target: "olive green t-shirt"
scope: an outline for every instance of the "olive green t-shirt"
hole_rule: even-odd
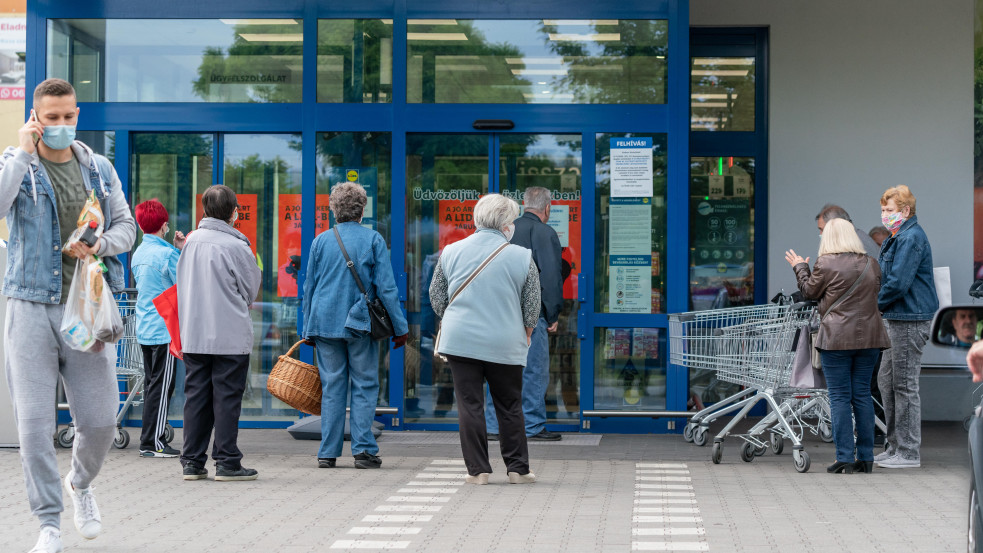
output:
[[[61,237],[61,245],[65,244],[73,231],[77,228],[77,220],[84,206],[88,195],[82,180],[82,174],[78,160],[74,157],[63,164],[40,158],[51,181],[54,192]],[[61,274],[62,278],[61,304],[66,303],[72,279],[74,275],[77,259],[63,253]]]

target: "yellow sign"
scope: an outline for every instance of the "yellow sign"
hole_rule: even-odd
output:
[[[350,182],[358,182],[359,178],[359,175],[358,170],[352,169],[351,169],[347,171],[347,180]]]

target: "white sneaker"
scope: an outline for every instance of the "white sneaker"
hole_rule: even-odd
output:
[[[920,460],[914,459],[905,459],[899,455],[894,455],[888,459],[881,461],[875,463],[878,467],[888,469],[920,468]]]
[[[536,477],[531,471],[526,474],[520,474],[516,472],[508,472],[508,476],[510,484],[520,484],[533,483],[536,481]]]
[[[75,526],[82,537],[89,540],[96,538],[102,530],[100,513],[93,494],[91,487],[83,490],[74,488],[71,482],[74,473],[70,470],[64,481],[65,488],[72,501],[75,512],[73,517]]]
[[[43,526],[41,530],[39,538],[35,546],[29,553],[61,553],[63,549],[62,543],[60,535],[60,531],[50,526]]]
[[[874,456],[873,460],[876,462],[884,461],[894,456],[895,454],[886,450],[885,451]]]
[[[465,481],[465,482],[469,484],[482,485],[487,485],[489,480],[489,473],[480,473],[477,475],[467,475]]]

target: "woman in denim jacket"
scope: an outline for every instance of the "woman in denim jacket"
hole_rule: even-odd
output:
[[[874,457],[878,466],[884,468],[920,468],[921,412],[919,392],[920,359],[927,340],[932,319],[939,306],[934,283],[932,252],[926,234],[917,222],[915,198],[907,186],[900,185],[886,190],[880,199],[882,222],[892,235],[883,242],[879,258],[883,278],[877,301],[891,342],[891,349],[884,352],[878,376],[878,385],[881,391],[887,427],[886,450]]]
[[[335,467],[337,457],[342,453],[347,395],[351,387],[350,429],[355,468],[364,469],[380,468],[381,460],[377,455],[379,449],[372,431],[379,390],[379,343],[369,335],[370,323],[367,304],[348,268],[333,230],[318,235],[312,244],[304,288],[303,331],[307,343],[315,346],[322,387],[321,442],[318,454],[318,466],[323,469]],[[395,348],[405,345],[409,326],[402,312],[386,242],[379,233],[360,225],[367,199],[364,188],[356,183],[342,183],[333,188],[330,195],[330,208],[335,217],[337,231],[371,300],[380,297],[395,328]]]

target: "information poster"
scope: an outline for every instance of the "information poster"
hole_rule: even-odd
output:
[[[653,264],[651,240],[652,214],[651,197],[611,198],[609,208],[609,291],[609,313],[652,313],[652,278]]]
[[[651,137],[643,138],[610,138],[610,172],[611,198],[640,197],[652,198],[653,194],[653,166],[652,151],[653,143]]]
[[[563,299],[577,299],[577,285],[581,268],[581,209],[579,200],[553,200],[550,209],[550,217],[547,222],[557,233],[560,242],[563,267],[562,272],[565,276],[563,283]]]
[[[367,196],[367,203],[364,209],[362,220],[362,225],[377,231],[377,189],[378,175],[376,167],[352,167],[346,168],[336,167],[328,170],[326,175],[330,188],[343,182],[354,182],[359,184],[365,189]],[[322,232],[328,228],[328,219],[323,219],[325,228],[321,228],[322,217],[329,217],[328,203],[325,201],[323,211],[319,202],[317,209],[318,233]],[[325,194],[326,199],[329,194]]]
[[[233,223],[233,227],[247,237],[250,242],[250,247],[255,258],[257,250],[257,228],[258,206],[258,194],[237,194],[236,196],[239,207],[237,220]],[[203,194],[196,194],[196,212],[197,216],[196,229],[204,215],[201,199]]]

